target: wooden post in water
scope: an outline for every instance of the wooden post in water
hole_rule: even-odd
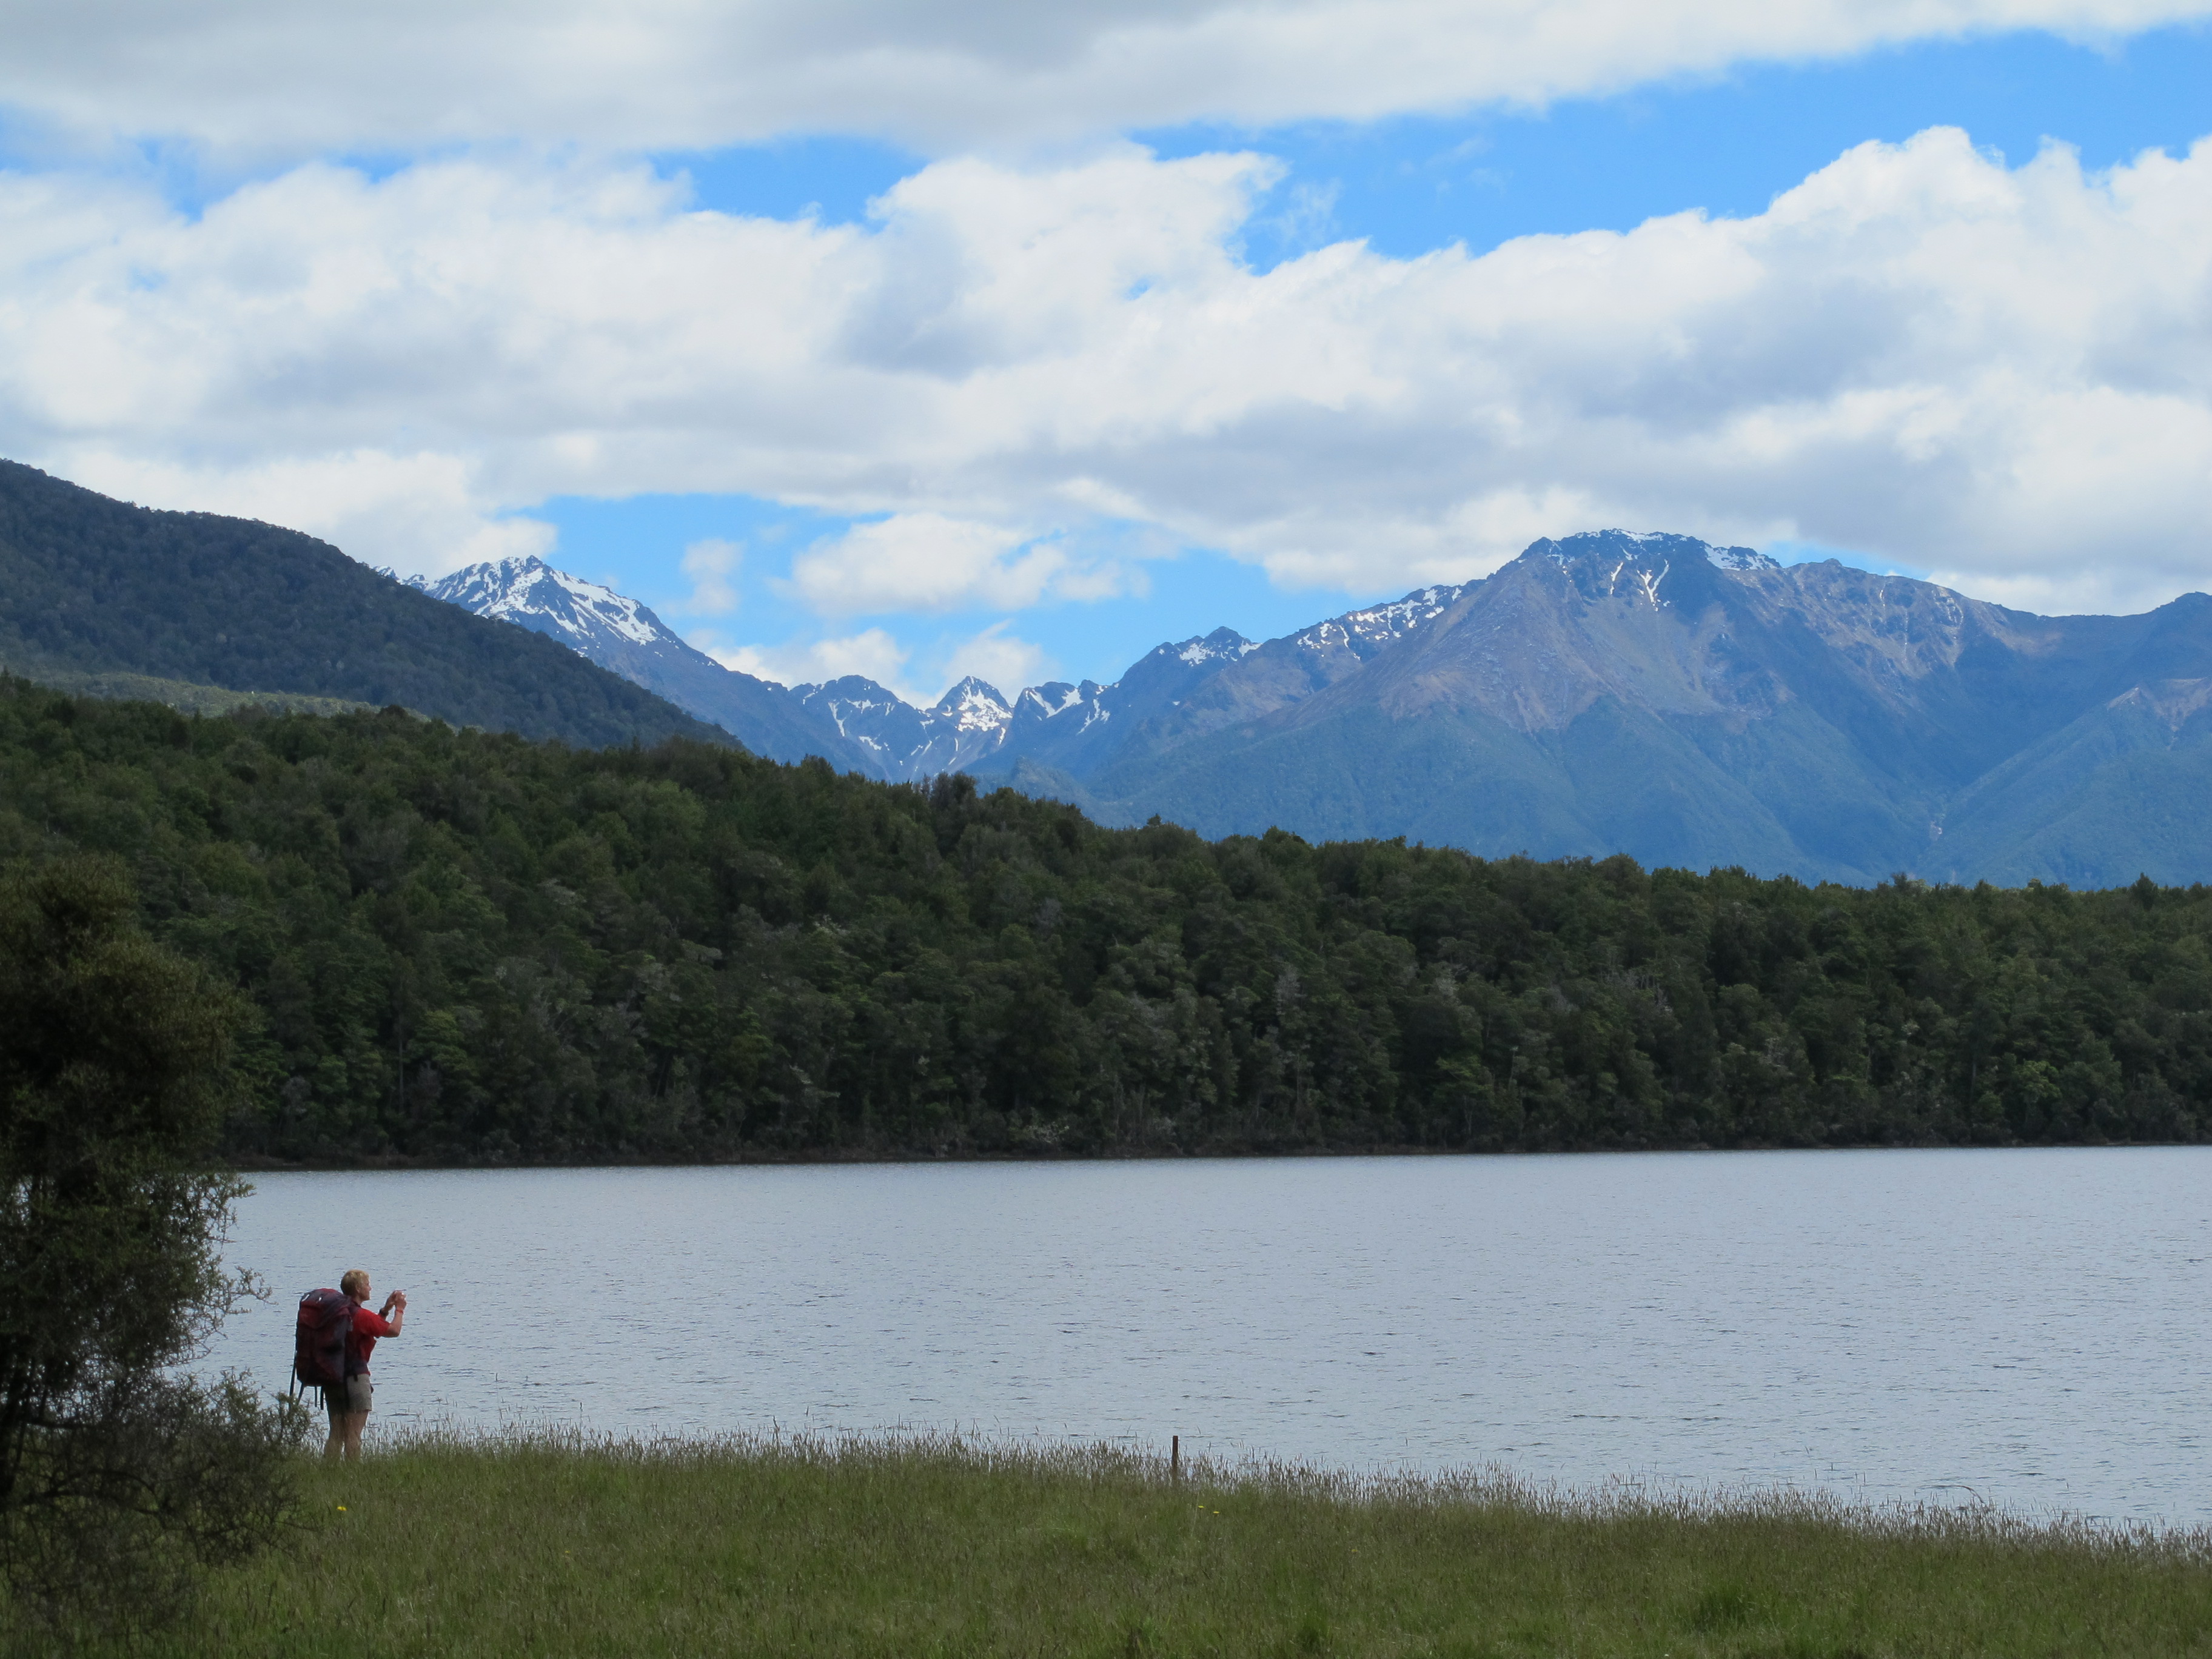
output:
[[[1170,1474],[1172,1481],[1179,1485],[1182,1476],[1179,1435],[1171,1436]]]

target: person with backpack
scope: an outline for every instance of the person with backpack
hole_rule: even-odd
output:
[[[330,1425],[324,1455],[356,1460],[361,1455],[361,1440],[374,1400],[369,1362],[378,1339],[399,1335],[407,1302],[404,1290],[387,1296],[380,1313],[370,1313],[366,1304],[373,1293],[368,1273],[359,1268],[348,1271],[340,1279],[341,1304],[326,1291],[312,1292],[303,1299],[301,1316],[301,1356],[295,1367],[302,1381],[319,1382],[323,1389]],[[327,1302],[329,1310],[318,1314],[319,1327],[311,1331],[311,1312]],[[317,1344],[319,1351],[310,1358],[309,1343]]]

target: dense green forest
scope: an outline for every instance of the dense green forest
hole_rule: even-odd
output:
[[[100,702],[0,678],[0,862],[92,848],[129,866],[148,928],[242,986],[259,1011],[230,1146],[246,1158],[501,1160],[1437,1148],[1492,1149],[2198,1140],[2212,1096],[2212,890],[1842,887],[1595,861],[1491,860],[1392,842],[1312,845],[1281,833],[1208,842],[1170,824],[1104,830],[1067,807],[952,779],[896,787],[692,742],[594,751],[452,728],[401,712],[185,716],[154,704]]]

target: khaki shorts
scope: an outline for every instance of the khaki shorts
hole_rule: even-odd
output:
[[[349,1377],[343,1385],[325,1385],[323,1391],[328,1413],[334,1424],[343,1416],[350,1413],[365,1413],[372,1411],[373,1387],[371,1376],[365,1373]]]

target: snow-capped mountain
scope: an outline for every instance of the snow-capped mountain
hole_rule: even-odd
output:
[[[2191,595],[2140,617],[2039,617],[1978,602],[1933,584],[1824,562],[1784,568],[1764,554],[1680,535],[1604,531],[1539,541],[1491,576],[1348,611],[1261,644],[1226,630],[1156,647],[1112,683],[1046,683],[1008,696],[972,678],[924,709],[857,677],[788,690],[732,673],[682,644],[645,607],[526,560],[460,574],[429,591],[556,636],[779,759],[814,752],[879,777],[915,781],[953,769],[1077,801],[1110,823],[1159,815],[1212,835],[1284,827],[1316,839],[1401,836],[1493,854],[1631,854],[1647,863],[1717,864],[1863,882],[1903,868],[1951,878],[2126,882],[2139,867],[2179,880],[2212,846],[2172,801],[2200,799],[2212,775],[2212,599]]]
[[[1260,648],[1259,645],[1224,627],[1206,635],[1162,644],[1140,659],[1112,684],[1055,682],[1026,689],[1016,698],[1005,740],[989,764],[991,771],[1005,772],[1024,761],[1079,778],[1095,771],[1129,743],[1137,741],[1205,681]]]
[[[891,781],[921,781],[949,770],[1003,772],[1024,758],[1060,769],[1089,769],[1206,678],[1261,647],[1228,629],[1155,648],[1113,685],[1054,684],[1024,689],[1013,700],[978,678],[963,678],[932,707],[917,708],[877,683],[859,675],[789,688],[730,670],[680,639],[647,606],[527,556],[473,566],[435,580],[410,578],[411,586],[483,617],[508,621],[560,640],[592,660],[652,690],[692,714],[714,721],[760,754],[787,762],[821,754],[836,765]]]
[[[589,656],[587,645],[612,649],[616,641],[639,647],[691,650],[647,608],[611,589],[556,569],[533,556],[476,565],[434,581],[420,576],[409,578],[407,584],[480,616],[512,622],[563,640]]]
[[[889,779],[914,781],[969,769],[1000,748],[1013,712],[998,690],[973,677],[963,679],[928,709],[917,709],[872,680],[850,675],[821,684],[794,687],[789,694],[798,704],[829,723],[843,738],[869,757],[872,773]]]
[[[1289,642],[1298,648],[1320,653],[1342,649],[1362,660],[1389,647],[1445,612],[1472,584],[1459,586],[1433,586],[1416,591],[1395,602],[1354,611],[1316,624],[1289,637]]]
[[[949,770],[1003,777],[1021,765],[1083,779],[1130,753],[1168,747],[1325,688],[1444,614],[1467,588],[1426,586],[1394,602],[1346,613],[1263,646],[1227,628],[1154,647],[1112,684],[1055,682],[1024,688],[1012,698],[978,678],[964,678],[934,705],[918,708],[874,681],[858,676],[788,688],[729,670],[684,641],[646,605],[527,556],[477,565],[434,581],[415,577],[411,585],[479,615],[512,622],[561,640],[589,659],[722,726],[758,753],[788,762],[811,753],[887,781],[921,781]]]
[[[1349,616],[1270,644],[1206,681],[1160,728],[1079,781],[1097,809],[1123,819],[1156,813],[1210,835],[1283,826],[1315,839],[1399,836],[1495,854],[1630,854],[1648,865],[1726,866],[1863,883],[1905,869],[1944,878],[2125,882],[2143,867],[2172,880],[2190,866],[2173,815],[2133,817],[2126,804],[2183,798],[2212,775],[2212,725],[2167,714],[2212,684],[2212,599],[2188,595],[2143,617],[2041,618],[1978,601],[1933,584],[1825,562],[1784,567],[1765,555],[1681,536],[1604,531],[1538,542],[1492,575],[1462,587],[1410,595],[1365,630]],[[1391,635],[1360,655],[1364,632]]]
[[[690,714],[720,726],[757,754],[793,763],[810,754],[823,755],[842,767],[872,769],[866,757],[848,748],[836,729],[793,700],[782,687],[726,667],[683,641],[647,607],[604,586],[557,570],[533,556],[475,565],[434,580],[411,577],[409,585],[479,616],[507,621],[558,640],[590,660],[656,693]]]

